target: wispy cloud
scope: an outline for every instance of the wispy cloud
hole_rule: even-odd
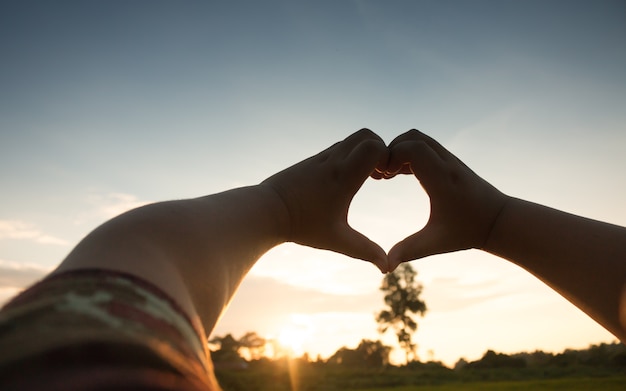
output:
[[[42,267],[33,265],[6,261],[0,260],[0,305],[2,305],[9,299],[27,287],[47,274],[50,270]]]
[[[100,221],[107,220],[130,210],[150,203],[151,201],[140,200],[137,196],[125,193],[108,193],[104,194],[98,193],[92,193],[87,198],[87,203],[93,207],[88,211],[80,214],[75,220],[75,224],[82,224],[87,221],[96,220]]]
[[[0,288],[23,288],[29,285],[35,281],[41,278],[50,271],[49,269],[34,265],[0,260]]]
[[[342,254],[314,249],[291,243],[286,243],[271,250],[258,262],[250,272],[250,276],[273,279],[282,283],[302,289],[306,289],[332,295],[341,295],[368,294],[372,292],[377,292],[383,277],[376,267],[364,261],[352,259]]]
[[[29,240],[39,243],[45,244],[65,246],[69,245],[69,241],[42,232],[36,225],[19,220],[0,220],[0,239]]]
[[[144,201],[140,200],[134,195],[123,193],[110,193],[105,195],[94,195],[91,200],[91,201],[99,206],[99,211],[103,217],[109,218],[114,217],[129,210],[142,206],[149,203],[149,201]]]
[[[289,314],[303,314],[312,319],[327,320],[331,313],[334,318],[342,317],[351,320],[344,324],[356,326],[348,329],[357,337],[361,334],[364,322],[354,322],[354,317],[368,319],[372,324],[368,323],[366,329],[372,331],[377,330],[374,321],[374,312],[383,306],[382,296],[376,291],[366,294],[325,293],[308,287],[299,287],[267,277],[247,276],[213,334],[218,335],[230,332],[238,335],[250,330],[254,330],[265,335],[269,335],[277,333],[279,329],[289,322]],[[332,341],[331,346],[336,349],[338,341]],[[316,328],[323,327],[316,322]],[[264,303],[261,307],[257,303]]]

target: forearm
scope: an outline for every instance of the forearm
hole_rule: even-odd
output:
[[[198,213],[194,222],[196,227],[185,227],[190,235],[195,234],[193,252],[182,252],[176,262],[185,281],[208,332],[210,332],[233,296],[242,280],[250,269],[262,255],[275,246],[286,241],[289,227],[289,217],[281,200],[271,188],[263,185],[256,185],[232,190],[191,201],[198,205],[185,205],[190,215]]]
[[[620,322],[620,307],[625,305],[621,299],[626,280],[626,228],[584,218],[546,207],[517,199],[511,198],[499,216],[483,249],[513,262],[530,272],[561,294],[621,339],[626,342],[626,329]]]
[[[200,198],[152,204],[126,213],[104,224],[89,235],[75,248],[59,267],[58,271],[93,267],[124,271],[136,275],[157,285],[176,300],[194,318],[199,317],[206,332],[210,333],[246,273],[266,251],[285,240],[288,223],[284,206],[271,188],[262,185],[236,189]]]
[[[180,303],[192,318],[201,320],[206,332],[210,333],[247,272],[266,251],[285,241],[292,241],[303,245],[341,252],[349,256],[374,262],[382,271],[387,269],[387,256],[382,248],[349,226],[347,216],[350,201],[362,184],[376,168],[381,173],[387,161],[387,149],[379,136],[366,129],[362,129],[323,151],[272,176],[259,185],[241,188],[197,199],[159,203],[133,210],[102,225],[81,242],[59,267],[58,272],[73,269],[94,267],[125,271],[143,278],[155,284]]]

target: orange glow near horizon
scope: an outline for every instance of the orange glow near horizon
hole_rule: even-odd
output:
[[[306,342],[310,340],[313,330],[313,325],[308,316],[300,314],[290,314],[290,322],[283,327],[278,334],[277,340],[282,347],[286,349],[288,357],[301,357],[305,352],[304,346]]]

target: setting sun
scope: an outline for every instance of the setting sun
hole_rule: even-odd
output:
[[[313,328],[312,324],[308,316],[299,314],[291,314],[289,323],[282,327],[277,337],[277,342],[287,355],[297,357],[303,355],[305,352],[304,346],[311,336]]]
[[[303,354],[303,337],[302,333],[298,330],[290,328],[286,328],[281,331],[278,337],[278,341],[281,346],[287,350],[289,354],[297,356]]]

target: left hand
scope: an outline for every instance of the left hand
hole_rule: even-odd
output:
[[[270,177],[260,184],[271,187],[282,200],[287,210],[289,226],[287,230],[287,240],[307,246],[339,252],[352,257],[373,262],[384,274],[388,269],[386,252],[378,245],[359,232],[350,227],[347,220],[349,206],[355,194],[369,176],[377,179],[382,177],[381,173],[385,172],[389,153],[385,144],[381,138],[368,129],[363,129],[320,153]]]

